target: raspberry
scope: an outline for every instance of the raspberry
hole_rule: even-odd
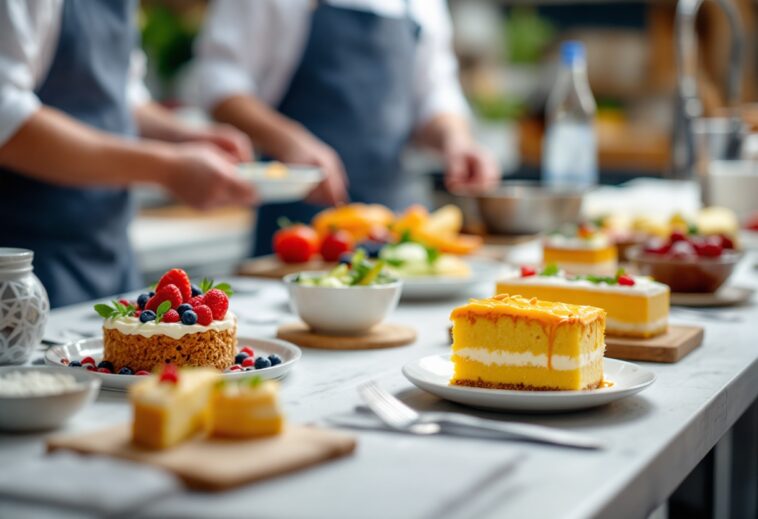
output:
[[[105,367],[101,367],[96,369],[96,371],[100,373],[110,374],[114,373],[109,368]]]
[[[174,364],[167,364],[164,368],[159,378],[159,382],[166,382],[174,384],[178,384],[179,377],[178,370]]]
[[[635,285],[635,281],[631,276],[626,274],[623,274],[618,277],[618,284],[622,286],[633,286]]]
[[[255,353],[252,347],[248,346],[243,346],[240,350],[240,352],[244,352],[249,356],[255,357]]]
[[[144,310],[151,310],[155,312],[161,303],[167,300],[171,302],[171,308],[177,308],[182,302],[182,295],[179,289],[174,284],[168,284],[159,289],[153,297],[149,299]]]
[[[228,368],[228,371],[239,371],[241,370],[241,366],[238,364],[234,364]]]
[[[251,367],[255,365],[255,359],[252,357],[248,357],[244,359],[242,363],[242,367]]]
[[[187,302],[187,303],[191,305],[193,308],[197,306],[202,305],[204,304],[202,295],[201,295],[190,298]]]
[[[81,363],[83,365],[89,364],[93,366],[97,365],[93,357],[89,356],[82,358]]]
[[[530,266],[522,266],[521,269],[521,277],[528,277],[535,276],[537,272],[535,268]]]
[[[162,321],[166,323],[175,323],[179,321],[180,319],[179,313],[174,309],[172,309],[168,311],[163,315]]]
[[[150,374],[150,372],[145,370],[140,370],[136,372],[135,375],[140,376],[149,376]]]
[[[210,289],[203,297],[203,303],[211,309],[214,320],[223,320],[229,307],[229,301],[226,293],[218,289]]]
[[[118,300],[119,303],[127,307],[136,306],[134,303],[126,299],[122,299],[124,298]]]
[[[189,300],[192,296],[192,292],[190,280],[186,272],[181,269],[171,269],[163,275],[156,286],[156,294],[165,286],[172,284],[178,288],[181,294],[182,300],[180,303]]]
[[[213,314],[210,307],[206,305],[202,304],[193,308],[197,316],[197,323],[201,325],[206,326],[210,325],[213,320]]]

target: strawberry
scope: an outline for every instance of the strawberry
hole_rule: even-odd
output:
[[[159,382],[166,382],[176,384],[178,383],[179,377],[178,370],[174,364],[166,364],[159,378]]]
[[[633,286],[635,285],[635,281],[630,275],[626,274],[622,274],[618,276],[618,284],[622,286]]]
[[[204,304],[199,305],[195,306],[194,310],[197,316],[197,323],[201,325],[206,326],[210,325],[213,320],[213,314],[211,308]]]
[[[179,313],[175,309],[171,309],[166,312],[163,316],[162,321],[166,323],[175,323],[179,321],[180,319]]]
[[[521,269],[521,277],[528,277],[535,276],[537,273],[535,268],[530,266],[522,266]]]
[[[240,351],[245,353],[249,356],[254,357],[255,355],[253,348],[249,346],[243,346]]]
[[[95,366],[97,364],[96,363],[93,357],[89,356],[85,356],[81,361],[81,364],[84,365],[88,364],[89,365]]]
[[[181,294],[182,299],[179,303],[188,301],[192,296],[192,291],[189,277],[185,271],[181,269],[171,269],[161,277],[155,288],[156,294],[160,291],[160,289],[168,285],[173,285],[177,287]]]
[[[171,308],[177,308],[183,301],[181,292],[174,284],[168,284],[157,290],[154,296],[149,299],[145,307],[145,310],[151,310],[155,312],[161,303],[167,300],[171,302]]]
[[[252,357],[248,357],[244,359],[242,363],[242,367],[253,367],[255,364],[255,359]]]
[[[190,298],[187,302],[189,304],[194,308],[200,305],[204,304],[202,295],[201,295]]]
[[[225,317],[229,304],[228,296],[222,291],[218,289],[210,289],[203,297],[203,303],[211,309],[214,320],[221,320]]]

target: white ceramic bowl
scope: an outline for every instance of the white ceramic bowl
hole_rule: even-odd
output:
[[[61,373],[68,374],[74,377],[78,383],[77,387],[62,393],[50,395],[18,397],[6,397],[0,396],[0,430],[18,432],[28,432],[56,429],[77,412],[92,402],[96,398],[102,382],[86,370],[70,368],[5,366],[0,368],[0,375],[16,371],[40,371],[48,373]]]
[[[396,308],[400,297],[402,285],[401,281],[390,283],[366,286],[335,287],[308,286],[299,284],[294,281],[298,276],[313,277],[325,274],[324,272],[302,272],[283,277],[289,293],[291,309],[313,330],[320,333],[343,335],[361,335],[384,320],[388,314]]]

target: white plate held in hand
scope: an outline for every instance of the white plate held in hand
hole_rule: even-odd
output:
[[[267,162],[242,163],[238,167],[240,176],[254,187],[261,201],[268,203],[277,203],[298,201],[303,199],[325,178],[323,173],[318,167],[297,165],[287,165]],[[277,170],[282,174],[272,175],[272,168],[282,168]]]
[[[415,385],[441,398],[473,407],[507,411],[534,412],[557,412],[578,410],[602,405],[636,394],[654,382],[655,378],[653,373],[634,364],[609,358],[604,359],[604,378],[613,384],[609,387],[580,391],[526,391],[491,389],[452,385],[448,383],[453,373],[453,364],[448,354],[428,356],[403,366],[403,374]]]

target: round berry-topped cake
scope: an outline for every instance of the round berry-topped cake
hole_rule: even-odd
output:
[[[103,360],[112,363],[114,372],[127,368],[134,373],[141,370],[151,371],[158,366],[171,363],[180,366],[212,367],[223,370],[234,364],[237,339],[237,320],[234,314],[228,310],[231,288],[225,282],[214,286],[212,281],[204,279],[200,286],[192,285],[186,272],[180,269],[172,269],[162,276],[153,292],[141,294],[135,302],[125,300],[113,301],[112,305],[101,304],[95,305],[95,310],[105,319],[103,325]]]

